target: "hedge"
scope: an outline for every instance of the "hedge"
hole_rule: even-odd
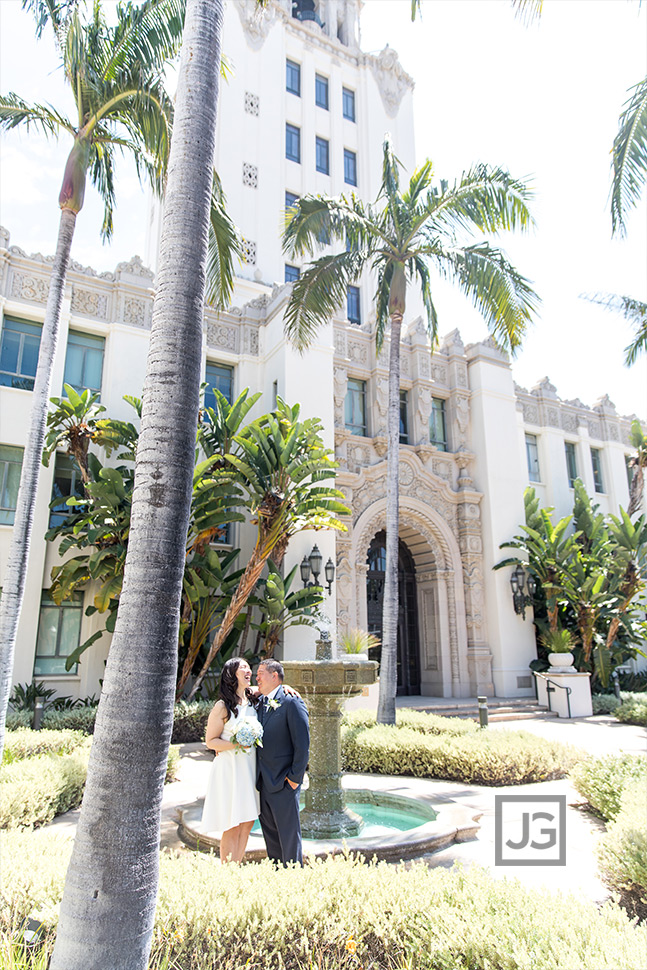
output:
[[[5,741],[2,763],[7,764],[40,754],[50,753],[55,754],[68,754],[80,745],[85,740],[85,735],[79,731],[62,731],[46,730],[36,731],[26,728],[21,728],[15,731],[7,731]]]
[[[0,778],[0,829],[29,828],[46,824],[56,816],[80,804],[85,784],[91,741],[82,736],[70,754],[49,752],[21,758],[3,766]],[[171,746],[165,782],[173,781],[179,765],[179,753],[177,747]],[[11,733],[7,731],[7,744],[9,748],[18,745],[24,750],[33,742],[19,738],[17,743]],[[64,741],[69,744],[71,732],[65,732]],[[64,732],[47,732],[47,734],[61,734]],[[41,732],[29,732],[38,736]]]
[[[620,811],[622,796],[625,788],[634,781],[642,781],[643,787],[647,786],[647,758],[629,754],[620,754],[597,758],[591,757],[585,759],[575,766],[571,773],[571,779],[575,787],[587,800],[593,809],[606,820],[614,820]]]
[[[501,731],[491,732],[479,730],[458,735],[449,733],[434,735],[408,727],[376,725],[369,727],[345,727],[342,731],[342,756],[344,770],[354,772],[425,777],[496,786],[524,784],[563,777],[583,755],[571,747],[542,739],[522,731]]]
[[[399,710],[396,714],[396,726],[401,727],[408,727],[425,734],[456,736],[479,733],[480,727],[474,720],[455,717],[447,717],[419,711]],[[351,728],[364,727],[368,728],[376,726],[376,719],[374,711],[359,710],[344,714],[343,724]]]
[[[596,847],[602,875],[611,887],[620,894],[621,901],[632,915],[647,918],[647,800],[645,778],[628,782],[622,793],[619,811],[609,826],[607,832]]]
[[[624,700],[614,713],[617,719],[625,723],[643,726],[647,726],[647,695],[643,694],[635,694]]]
[[[646,928],[635,926],[614,902],[600,908],[578,897],[528,888],[514,879],[498,880],[476,866],[467,872],[415,865],[365,864],[336,856],[301,868],[275,869],[267,862],[251,866],[221,866],[203,853],[163,853],[161,857],[161,883],[155,923],[151,968],[172,967],[176,970],[301,970],[306,968],[396,970],[573,970],[586,967],[601,970],[645,970]],[[8,935],[27,914],[37,913],[45,928],[46,946],[51,944],[71,841],[61,836],[9,833],[5,843],[3,929]]]

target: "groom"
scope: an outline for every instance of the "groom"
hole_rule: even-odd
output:
[[[260,821],[269,859],[280,863],[297,862],[303,865],[301,834],[299,815],[299,795],[308,759],[309,743],[309,729],[307,709],[301,697],[287,694],[283,689],[284,669],[278,661],[268,658],[259,665],[256,676],[261,696],[258,716],[263,726],[263,746],[257,749],[257,779],[256,786],[260,793]]]

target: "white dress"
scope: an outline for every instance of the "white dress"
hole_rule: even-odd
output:
[[[203,811],[201,828],[205,832],[223,832],[236,826],[240,823],[257,819],[259,814],[259,793],[256,787],[256,747],[245,750],[228,750],[218,753],[214,759],[209,776]],[[243,719],[258,720],[255,708],[249,702],[238,706],[238,716],[232,715],[226,723],[221,736],[223,740],[231,740],[231,736]]]

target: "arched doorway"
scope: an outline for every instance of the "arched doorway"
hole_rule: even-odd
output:
[[[417,599],[414,560],[404,541],[399,540],[398,575],[399,602],[398,621],[397,670],[397,693],[401,695],[420,695],[420,667]],[[367,624],[369,632],[382,639],[382,617],[386,555],[386,533],[382,531],[376,534],[370,545],[367,560]],[[371,652],[371,659],[380,660],[381,647]]]

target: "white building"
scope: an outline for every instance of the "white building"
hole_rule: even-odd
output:
[[[380,187],[383,133],[391,131],[397,154],[409,172],[415,167],[412,108],[413,82],[388,46],[376,58],[359,48],[359,0],[275,0],[258,13],[254,0],[239,0],[226,6],[226,51],[236,73],[220,92],[217,162],[231,212],[245,239],[246,260],[238,278],[233,306],[223,313],[205,309],[204,379],[235,397],[246,386],[263,393],[258,409],[270,410],[277,394],[322,419],[340,465],[338,483],[354,513],[347,534],[316,534],[325,561],[330,555],[338,566],[332,597],[325,606],[340,630],[359,626],[380,632],[385,513],[387,348],[376,357],[370,280],[361,282],[304,359],[292,352],[283,335],[283,314],[295,268],[286,264],[280,245],[280,225],[286,205],[305,192],[350,192],[372,200]],[[528,663],[535,655],[533,626],[513,613],[508,576],[491,568],[503,555],[498,546],[516,533],[523,518],[523,491],[530,480],[545,503],[565,515],[572,507],[571,479],[578,474],[606,513],[629,501],[626,468],[631,418],[619,417],[607,397],[590,409],[578,401],[561,401],[547,378],[529,392],[514,385],[508,360],[491,341],[463,346],[459,319],[432,355],[419,308],[412,302],[405,324],[402,350],[401,543],[400,679],[402,692],[441,696],[520,695],[533,693]],[[64,380],[99,390],[108,415],[132,419],[122,396],[142,391],[155,276],[137,257],[102,275],[73,262],[68,275],[52,392],[58,394]],[[23,253],[0,229],[0,584],[7,554],[51,260]],[[61,561],[54,547],[40,540],[48,526],[54,480],[62,492],[71,487],[63,455],[41,473],[25,599],[13,679],[21,684],[35,677],[74,697],[96,693],[108,647],[106,637],[89,650],[74,673],[64,673],[65,656],[98,627],[98,618],[83,616],[92,594],[57,608],[47,598],[51,569]],[[314,635],[302,626],[286,634],[282,655],[296,658],[314,650]],[[288,569],[310,552],[315,536],[301,534],[290,545],[285,564]],[[147,262],[154,267],[161,214],[152,207]],[[230,537],[244,551],[251,538],[239,527]]]

